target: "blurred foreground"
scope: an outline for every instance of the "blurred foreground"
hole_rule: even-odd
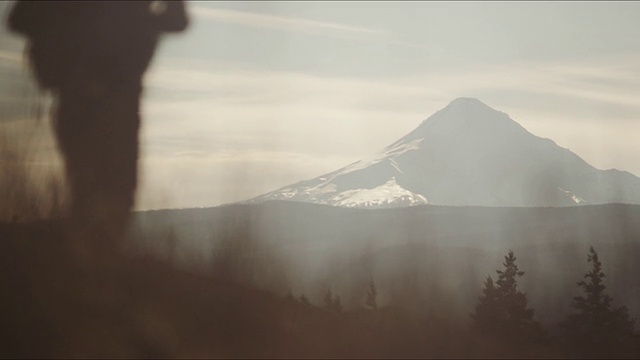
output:
[[[2,357],[316,357],[431,357],[558,356],[563,354],[554,348],[540,347],[514,349],[473,334],[462,324],[419,309],[405,309],[391,305],[377,308],[365,305],[345,311],[338,307],[311,305],[306,298],[285,297],[232,282],[178,270],[171,265],[150,257],[120,258],[113,269],[89,269],[100,275],[81,272],[71,266],[60,245],[61,223],[54,221],[42,221],[35,223],[0,226],[1,279]]]
[[[389,262],[395,275],[384,278],[380,269],[358,275],[365,266],[361,261],[346,260],[350,267],[339,266],[346,285],[333,278],[311,284],[309,292],[290,292],[297,267],[280,263],[252,238],[247,223],[239,222],[219,244],[211,259],[202,262],[200,267],[176,260],[181,246],[177,237],[181,217],[189,229],[212,226],[216,211],[228,215],[233,208],[175,211],[169,224],[158,213],[136,214],[138,227],[131,233],[133,248],[111,261],[91,264],[75,262],[64,246],[64,220],[41,220],[0,225],[0,285],[3,289],[0,297],[2,357],[258,357],[275,358],[298,357],[482,357],[638,357],[638,339],[624,347],[608,348],[599,353],[584,353],[581,348],[568,344],[552,324],[560,320],[578,287],[572,286],[559,293],[563,283],[574,285],[580,278],[568,270],[572,265],[583,274],[589,268],[584,260],[586,248],[567,253],[556,249],[556,255],[565,258],[566,267],[552,270],[558,277],[551,279],[523,252],[520,268],[527,271],[525,278],[538,279],[528,284],[536,319],[545,318],[543,336],[515,342],[474,329],[470,312],[473,308],[459,303],[475,304],[481,294],[481,279],[487,274],[484,269],[499,268],[500,262],[480,256],[468,249],[426,247],[426,252],[417,244],[387,249],[363,259],[379,263]],[[633,274],[630,263],[618,254],[620,271],[614,272],[612,280]],[[140,224],[144,217],[159,232],[162,224],[172,227],[177,232],[164,234],[144,231]],[[380,217],[381,213],[348,211],[350,223],[363,222],[356,217]],[[316,207],[299,216],[315,211],[317,219],[327,218],[333,208]],[[461,282],[445,270],[448,266],[473,276]],[[461,210],[424,208],[412,211],[459,212],[452,218],[459,219]],[[632,257],[637,256],[637,247],[627,246],[625,251]],[[635,306],[629,295],[615,300]],[[272,214],[287,204],[273,204],[268,213]],[[240,207],[238,211],[257,211],[256,207]],[[486,262],[483,269],[475,268],[477,261]],[[323,252],[311,250],[310,255],[321,257]],[[575,264],[566,254],[576,254]],[[547,307],[539,306],[542,297]],[[200,222],[198,214],[208,219]]]

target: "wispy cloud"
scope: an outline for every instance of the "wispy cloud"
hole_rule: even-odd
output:
[[[553,104],[561,104],[566,100],[577,99],[593,102],[609,108],[624,107],[636,111],[635,117],[640,113],[640,76],[640,60],[636,55],[627,57],[612,57],[606,61],[518,62],[509,64],[489,65],[473,68],[445,70],[426,74],[417,74],[408,79],[398,79],[399,83],[427,84],[444,96],[484,93],[490,91],[512,92],[517,91],[557,97],[553,100]]]
[[[272,29],[296,32],[301,32],[319,34],[324,34],[328,33],[348,35],[348,34],[371,35],[383,35],[387,34],[385,31],[354,26],[331,22],[313,20],[301,18],[262,14],[251,12],[200,6],[190,6],[190,12],[195,16],[205,19],[235,24],[252,27],[266,29]]]
[[[364,41],[378,41],[389,44],[393,44],[409,48],[424,50],[435,52],[439,51],[426,47],[422,44],[414,43],[400,38],[386,29],[377,29],[343,24],[335,22],[314,20],[298,17],[292,17],[218,8],[193,5],[190,8],[190,13],[197,18],[259,29],[278,30],[293,33],[300,33]]]
[[[572,99],[580,99],[608,108],[626,109],[638,115],[640,111],[639,93],[640,89],[640,68],[634,58],[613,58],[606,62],[529,62],[436,71],[404,77],[377,79],[362,79],[337,76],[326,76],[251,68],[240,68],[219,63],[214,66],[201,65],[197,66],[162,66],[155,68],[149,77],[149,85],[157,89],[187,92],[190,96],[185,102],[194,107],[204,97],[207,105],[228,108],[237,107],[239,111],[266,110],[260,112],[264,118],[270,111],[291,114],[306,109],[315,114],[326,114],[330,110],[349,108],[360,113],[399,111],[415,113],[423,109],[425,115],[459,96],[476,96],[490,92],[524,92],[556,97],[554,103],[559,104]],[[175,103],[162,105],[169,108]]]

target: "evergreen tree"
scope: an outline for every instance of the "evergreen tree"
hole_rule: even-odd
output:
[[[526,294],[517,289],[517,279],[523,276],[524,272],[518,269],[513,251],[509,251],[505,257],[504,270],[497,270],[498,278],[496,282],[489,276],[484,283],[484,288],[477,304],[475,314],[472,314],[475,329],[485,334],[493,336],[505,342],[516,346],[541,340],[543,333],[538,323],[533,319],[534,313],[533,309],[527,307],[528,303]]]
[[[498,292],[495,286],[492,277],[488,276],[484,283],[484,287],[482,291],[482,295],[479,297],[479,301],[475,308],[475,314],[471,315],[474,320],[474,325],[477,330],[491,332],[495,331],[492,327],[496,325],[496,321],[499,317],[499,313],[500,309]]]
[[[630,318],[626,307],[612,308],[612,298],[605,293],[606,286],[604,284],[605,275],[597,253],[594,248],[590,247],[587,261],[592,264],[591,270],[584,276],[585,280],[580,281],[576,284],[583,289],[585,296],[578,296],[574,297],[571,305],[577,312],[569,315],[560,325],[565,332],[564,337],[567,343],[572,346],[583,356],[605,356],[622,355],[629,351],[634,340],[635,320]]]
[[[342,311],[342,307],[341,303],[340,298],[339,296],[334,297],[330,289],[328,289],[324,299],[324,308],[332,312],[339,313],[343,312]]]

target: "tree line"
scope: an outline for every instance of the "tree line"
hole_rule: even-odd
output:
[[[590,247],[587,258],[591,268],[576,285],[581,292],[570,300],[572,312],[558,323],[559,332],[551,334],[535,318],[535,310],[529,306],[527,294],[519,289],[518,282],[526,273],[518,268],[516,255],[510,250],[504,258],[503,268],[496,271],[496,277],[487,276],[473,312],[469,314],[472,325],[466,329],[451,324],[447,319],[414,319],[391,306],[378,306],[377,301],[377,290],[373,279],[368,285],[362,308],[346,310],[341,305],[340,297],[327,290],[320,306],[313,306],[304,295],[297,299],[290,294],[284,299],[289,307],[302,309],[292,320],[292,334],[297,332],[300,337],[312,337],[325,339],[324,347],[332,347],[337,352],[317,353],[329,356],[333,354],[349,355],[348,351],[358,349],[355,355],[388,356],[483,356],[572,357],[585,358],[626,357],[637,358],[640,354],[640,338],[635,330],[636,320],[630,316],[625,306],[614,307],[612,297],[607,294],[601,262],[595,249]],[[344,333],[348,328],[359,329],[354,333]],[[315,320],[310,320],[309,313],[316,311]],[[343,340],[341,351],[334,347]],[[413,350],[418,347],[426,347],[423,352]],[[438,353],[438,342],[444,344]],[[333,335],[333,341],[326,340]],[[431,334],[426,340],[425,333]],[[326,329],[324,335],[320,328]]]
[[[625,306],[613,308],[612,299],[605,291],[604,279],[605,275],[597,253],[594,248],[590,247],[587,260],[591,265],[591,270],[584,275],[584,279],[577,282],[578,287],[582,289],[583,294],[573,297],[571,304],[573,312],[558,324],[562,333],[555,339],[551,338],[534,318],[534,309],[529,308],[526,294],[518,289],[517,280],[526,274],[518,268],[513,251],[509,251],[505,258],[503,270],[497,270],[497,279],[495,283],[491,275],[486,278],[483,289],[475,309],[475,313],[471,314],[474,329],[508,344],[523,346],[548,343],[554,341],[559,342],[562,347],[569,350],[570,355],[582,357],[603,357],[615,355],[621,356],[633,352],[638,340],[635,331],[635,319],[631,318]]]

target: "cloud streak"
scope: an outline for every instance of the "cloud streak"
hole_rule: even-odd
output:
[[[243,112],[263,106],[282,113],[292,113],[298,107],[333,109],[349,107],[356,108],[362,112],[399,110],[424,111],[425,115],[459,96],[473,96],[477,93],[522,91],[550,96],[558,96],[557,103],[565,99],[580,99],[610,107],[625,108],[636,117],[640,111],[639,97],[634,94],[640,93],[640,67],[630,59],[613,58],[608,62],[598,63],[562,62],[513,63],[509,65],[456,69],[382,80],[376,79],[360,79],[336,76],[322,76],[291,72],[265,70],[256,68],[238,68],[218,63],[214,66],[182,66],[177,63],[172,66],[160,66],[148,77],[148,84],[157,90],[156,95],[173,91],[187,92],[191,95],[185,101],[191,105],[204,104],[203,97],[209,105],[243,108]],[[173,106],[169,103],[161,106]]]
[[[262,29],[268,29],[317,34],[370,35],[385,35],[388,34],[384,31],[353,26],[338,23],[272,15],[261,14],[250,12],[209,7],[199,6],[190,6],[190,12],[197,18],[222,22],[240,25]]]

